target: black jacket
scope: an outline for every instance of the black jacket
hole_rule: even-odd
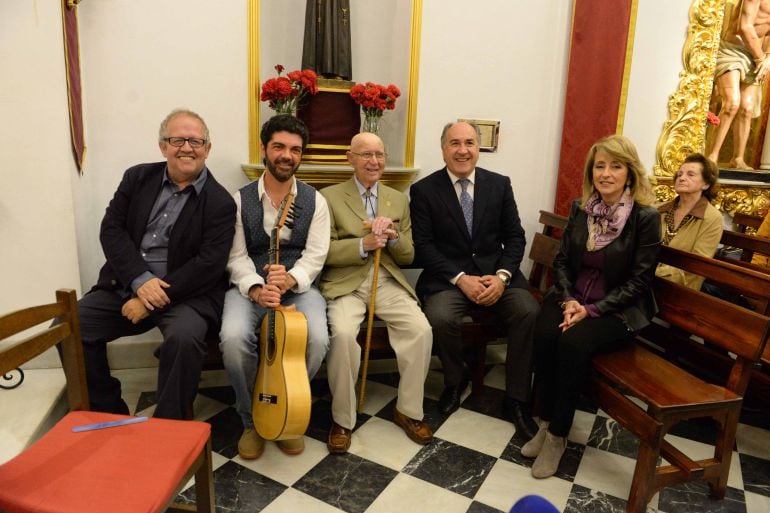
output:
[[[655,208],[635,203],[621,234],[605,248],[604,276],[605,284],[605,297],[594,304],[602,315],[619,314],[630,329],[636,331],[646,326],[658,310],[651,287],[654,277],[661,240],[660,215]],[[558,301],[575,296],[574,285],[580,269],[588,235],[587,215],[576,200],[572,205],[567,226],[562,237],[560,250],[554,261],[555,284],[549,295],[554,294]]]
[[[234,234],[236,206],[231,196],[216,180],[210,170],[200,194],[193,193],[184,206],[170,234],[168,252],[167,275],[161,278],[171,285],[166,292],[172,304],[183,302],[188,304],[215,327],[219,324],[228,282],[226,266]],[[107,209],[101,225],[100,239],[107,261],[100,271],[95,289],[119,290],[129,288],[131,281],[149,269],[140,252],[141,242],[151,210],[160,191],[166,162],[141,164],[128,169]]]
[[[524,253],[526,243],[509,177],[477,167],[475,175],[473,219],[473,238],[468,233],[456,192],[445,167],[412,184],[410,191],[410,204],[415,252],[415,266],[424,268],[417,282],[417,293],[421,298],[443,290],[454,289],[450,280],[462,271],[474,275],[494,275],[497,270],[504,269],[511,273],[510,287],[528,288],[528,284],[519,269]]]

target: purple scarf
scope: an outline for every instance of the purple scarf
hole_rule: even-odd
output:
[[[589,234],[586,243],[586,249],[591,252],[604,248],[620,235],[629,216],[634,203],[629,188],[626,188],[618,202],[611,206],[605,204],[597,192],[593,193],[586,203],[584,209],[587,215],[587,222]]]

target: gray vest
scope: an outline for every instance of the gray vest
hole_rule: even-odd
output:
[[[269,260],[270,234],[265,232],[263,225],[264,214],[258,191],[258,182],[254,181],[240,189],[241,201],[241,214],[247,250],[250,257],[254,263],[258,274],[265,278],[266,274],[263,269]],[[301,255],[305,246],[315,208],[316,190],[309,185],[297,180],[297,195],[294,200],[296,214],[294,218],[291,236],[289,242],[281,241],[280,246],[280,264],[284,265],[287,270],[292,268]]]

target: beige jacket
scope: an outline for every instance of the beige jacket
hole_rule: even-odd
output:
[[[703,196],[690,212],[696,219],[678,231],[668,245],[677,249],[710,258],[714,256],[723,232],[723,219],[721,213]],[[659,264],[656,271],[656,275],[696,290],[699,290],[705,278],[664,264]],[[661,225],[663,237],[666,230],[665,216],[669,209],[673,208],[675,200],[659,205],[658,209],[661,214]]]
[[[322,293],[328,301],[355,291],[367,276],[373,262],[374,252],[370,252],[367,258],[362,259],[360,255],[360,239],[369,232],[363,228],[363,222],[368,220],[362,201],[352,177],[349,181],[321,189],[321,194],[326,198],[330,213],[331,235],[331,242],[324,269],[321,274],[319,286]],[[406,291],[416,299],[416,295],[399,266],[412,264],[414,253],[409,205],[406,195],[379,182],[377,202],[378,216],[388,217],[393,220],[399,233],[399,237],[396,242],[382,249],[380,263]]]

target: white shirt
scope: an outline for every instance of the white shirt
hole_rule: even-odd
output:
[[[321,270],[326,259],[330,243],[330,219],[328,207],[325,198],[315,190],[315,207],[304,250],[292,268],[287,270],[297,283],[292,291],[296,293],[306,292]],[[231,282],[236,285],[243,296],[248,298],[248,292],[251,287],[265,284],[264,279],[257,272],[253,261],[248,255],[242,220],[240,190],[233,195],[237,208],[235,234],[227,265]],[[263,228],[268,235],[274,226],[278,210],[271,202],[265,190],[264,176],[259,179],[257,186],[263,209]],[[290,239],[292,230],[285,226],[280,231],[279,239],[287,243]],[[296,179],[293,179],[292,191],[296,196],[297,188]]]

